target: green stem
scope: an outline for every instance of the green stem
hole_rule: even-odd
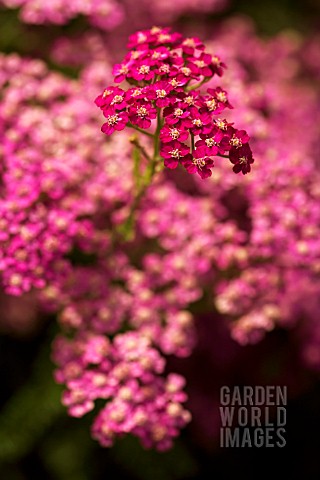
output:
[[[208,82],[209,80],[209,78],[204,78],[202,81],[197,84],[190,86],[187,87],[186,90],[188,92],[195,90],[198,88],[200,88],[203,84]]]
[[[152,138],[154,137],[154,134],[153,134],[142,129],[141,128],[134,125],[130,123],[128,123],[127,126],[143,134]]]
[[[160,131],[162,127],[161,110],[159,107],[157,110],[157,127],[154,135],[150,135],[154,138],[154,149],[152,158],[141,145],[137,137],[132,137],[130,140],[135,147],[134,154],[134,167],[135,189],[135,196],[130,209],[129,215],[123,224],[119,226],[118,230],[122,235],[125,240],[132,240],[134,237],[134,232],[136,212],[141,200],[150,184],[157,170],[157,166],[159,161]],[[141,152],[148,161],[144,174],[141,179],[140,170],[140,157],[139,152]]]
[[[135,148],[139,150],[150,163],[152,160],[150,156],[142,145],[140,144],[137,136],[133,136],[130,138],[130,142],[135,146]]]
[[[144,182],[146,186],[147,187],[151,182],[156,170],[157,161],[159,160],[159,155],[160,135],[160,131],[162,127],[161,113],[161,109],[159,107],[157,110],[157,126],[154,137],[154,150],[152,159],[146,171],[145,180]]]
[[[133,150],[133,155],[134,165],[133,172],[133,176],[135,180],[136,187],[138,190],[140,183],[140,179],[141,175],[140,168],[140,150],[135,146]]]

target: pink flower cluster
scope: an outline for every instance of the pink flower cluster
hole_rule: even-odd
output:
[[[8,8],[21,8],[21,18],[24,22],[34,24],[45,24],[49,23],[62,25],[70,21],[75,17],[79,15],[83,15],[87,17],[92,26],[101,28],[105,30],[113,29],[123,21],[124,17],[124,10],[120,3],[116,0],[72,0],[68,2],[61,0],[53,0],[49,1],[43,0],[0,0],[1,4]]]
[[[126,32],[131,29],[133,24],[135,29],[151,21],[158,21],[169,23],[186,14],[199,14],[220,11],[224,9],[229,2],[225,0],[178,0],[174,3],[168,0],[155,0],[152,2],[145,0],[140,0],[138,3],[132,0],[71,0],[67,3],[62,0],[52,0],[49,2],[45,0],[0,0],[0,5],[9,8],[21,8],[20,17],[23,22],[34,24],[54,24],[63,25],[69,22],[79,15],[85,16],[92,27],[97,27],[104,30],[113,30],[120,25],[126,28]]]
[[[94,116],[88,99],[78,97],[79,85],[55,73],[50,73],[41,61],[33,60],[23,60],[15,55],[6,56],[0,55],[1,79],[0,132],[2,155],[0,197],[0,241],[1,247],[0,270],[5,291],[16,296],[35,288],[42,288],[59,276],[66,277],[72,264],[66,257],[76,248],[86,249],[86,238],[92,235],[93,223],[90,217],[96,210],[96,205],[101,202],[106,208],[115,201],[115,191],[110,184],[112,177],[111,169],[118,163],[113,161],[113,167],[108,166],[101,170],[101,161],[112,154],[108,147],[97,141],[96,152],[78,141],[80,135],[83,142],[93,134],[97,120]],[[128,199],[131,183],[129,170],[124,183],[116,188],[117,194]],[[123,151],[129,152],[129,147],[122,146]],[[82,193],[77,189],[80,183],[83,189]],[[94,176],[95,190],[91,187]]]
[[[318,239],[320,216],[318,205],[320,192],[319,187],[319,173],[315,140],[319,134],[319,112],[317,108],[319,95],[312,78],[305,76],[305,50],[309,42],[305,44],[283,34],[267,42],[258,39],[251,25],[234,19],[213,41],[221,43],[221,51],[227,57],[231,66],[225,82],[232,84],[238,92],[237,99],[246,99],[246,105],[241,109],[235,109],[235,117],[252,130],[255,138],[254,148],[258,159],[264,159],[246,186],[246,191],[229,194],[231,208],[236,208],[236,204],[247,206],[248,221],[244,226],[248,233],[248,244],[242,254],[243,268],[215,286],[216,306],[221,313],[231,320],[231,335],[241,344],[254,343],[260,340],[266,332],[278,327],[289,328],[296,327],[308,333],[305,337],[309,339],[301,348],[301,354],[304,359],[308,357],[310,366],[320,368],[319,355],[315,355],[314,342],[310,348],[313,353],[309,355],[310,329],[318,339],[316,291],[320,291],[319,276],[320,243]],[[299,129],[303,122],[307,130],[303,144],[299,139]],[[248,49],[240,56],[240,44],[248,44]],[[268,82],[268,74],[277,79],[276,84]],[[277,48],[278,56],[275,62],[273,51]],[[302,298],[308,298],[308,308]],[[301,320],[304,326],[297,327]],[[291,71],[286,67],[291,64]]]
[[[183,378],[176,374],[169,374],[167,378],[163,376],[165,364],[163,357],[151,345],[151,341],[138,332],[129,332],[122,334],[117,334],[111,342],[103,335],[79,335],[71,342],[66,339],[60,339],[56,345],[56,362],[63,367],[56,372],[56,380],[61,383],[65,383],[67,387],[62,400],[63,404],[67,406],[71,415],[78,418],[94,408],[94,401],[99,398],[109,400],[99,413],[92,426],[92,435],[104,446],[112,446],[115,437],[130,433],[140,438],[143,445],[147,448],[156,446],[160,451],[172,447],[172,439],[177,436],[180,430],[190,419],[190,414],[181,405],[186,399],[186,394],[181,390],[185,382]]]
[[[175,2],[168,0],[155,0],[151,3],[146,0],[141,0],[145,10],[149,10],[155,20],[167,23],[175,20],[184,15],[206,14],[220,11],[226,8],[226,6],[230,3],[229,0],[178,0]]]
[[[161,145],[160,154],[164,160],[164,166],[175,170],[179,164],[183,165],[188,173],[198,173],[202,179],[212,176],[213,156],[229,156],[234,172],[250,173],[253,158],[249,143],[249,135],[243,130],[238,130],[225,120],[218,117],[226,109],[232,107],[228,100],[227,92],[220,88],[209,88],[206,95],[201,95],[197,88],[209,80],[215,75],[222,76],[225,65],[217,56],[207,53],[203,44],[198,38],[183,38],[181,34],[171,32],[169,28],[161,29],[155,26],[150,30],[140,31],[130,37],[128,46],[129,52],[121,64],[114,65],[114,82],[120,83],[126,80],[133,87],[124,90],[116,86],[107,87],[102,94],[97,97],[96,103],[101,109],[106,119],[101,131],[110,136],[114,131],[121,131],[127,126],[144,130],[149,129],[157,117],[157,129],[154,136],[160,135]],[[185,143],[190,137],[190,143]]]

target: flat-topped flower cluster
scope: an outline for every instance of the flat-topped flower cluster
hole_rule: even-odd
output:
[[[216,75],[221,77],[226,66],[219,57],[206,52],[204,44],[197,38],[184,38],[178,33],[172,33],[169,28],[154,27],[150,30],[140,31],[130,37],[128,45],[129,52],[121,63],[114,66],[113,73],[115,83],[127,82],[131,87],[126,90],[117,86],[109,86],[96,99],[96,103],[101,109],[106,119],[101,129],[105,134],[110,135],[128,126],[154,137],[159,136],[161,141],[160,155],[164,160],[164,166],[175,170],[181,163],[190,174],[198,173],[202,179],[211,176],[214,163],[213,157],[220,156],[229,158],[233,165],[234,172],[250,173],[253,158],[249,143],[249,135],[243,130],[238,130],[222,116],[225,109],[233,108],[228,99],[227,92],[220,87],[209,88],[205,94],[201,94],[199,89],[201,85],[209,81]],[[144,131],[152,127],[157,119],[154,135]]]

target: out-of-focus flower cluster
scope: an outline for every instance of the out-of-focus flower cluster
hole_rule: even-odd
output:
[[[215,13],[225,9],[230,2],[227,0],[179,0],[174,3],[169,0],[156,0],[151,3],[146,0],[141,1],[145,6],[144,11],[149,10],[155,20],[163,22],[171,22],[183,15],[206,14]]]
[[[79,333],[71,342],[61,338],[56,344],[56,361],[64,366],[56,372],[56,380],[67,385],[68,389],[63,396],[62,402],[69,408],[70,415],[79,417],[92,410],[96,399],[105,399],[109,400],[95,419],[92,429],[93,436],[105,447],[113,444],[115,436],[130,433],[139,437],[146,448],[156,445],[159,450],[166,449],[172,445],[171,438],[177,436],[181,427],[190,420],[190,413],[180,405],[186,400],[186,394],[182,391],[185,381],[180,375],[170,373],[168,377],[163,376],[165,363],[164,358],[151,345],[151,340],[137,331],[116,335],[111,344],[105,336],[89,333]]]
[[[79,15],[84,16],[93,27],[97,27],[103,30],[112,30],[121,24],[125,24],[129,21],[133,21],[137,29],[143,23],[152,21],[163,22],[172,22],[184,14],[191,15],[195,13],[199,14],[204,13],[212,13],[223,10],[228,4],[228,0],[178,0],[174,3],[168,0],[155,0],[151,2],[144,0],[138,2],[131,0],[71,0],[67,3],[62,0],[53,0],[49,2],[45,0],[0,0],[0,5],[9,8],[20,8],[20,16],[23,22],[34,24],[53,24],[64,25]]]
[[[154,27],[150,30],[140,31],[130,37],[128,47],[129,51],[122,63],[115,65],[113,72],[115,82],[120,83],[125,80],[134,87],[124,90],[116,86],[107,87],[102,94],[97,97],[96,103],[102,110],[106,120],[101,129],[107,135],[123,130],[127,126],[144,130],[149,129],[157,117],[157,123],[154,136],[157,143],[159,134],[161,142],[160,154],[167,168],[176,169],[181,163],[190,174],[198,173],[202,179],[211,176],[214,163],[211,157],[219,155],[228,157],[234,165],[233,169],[235,173],[249,173],[254,160],[248,143],[249,135],[243,130],[238,130],[225,120],[215,116],[232,107],[228,100],[227,93],[219,87],[207,89],[207,95],[201,95],[198,88],[216,75],[222,76],[225,65],[218,56],[206,53],[204,44],[197,38],[192,37],[184,39],[181,34],[171,32],[169,28],[162,29]],[[190,144],[185,143],[190,137]]]
[[[257,39],[251,25],[232,21],[215,41],[221,45],[221,53],[227,57],[230,65],[226,80],[235,87],[236,94],[233,103],[237,108],[237,102],[244,100],[246,107],[240,110],[235,108],[235,116],[255,135],[254,148],[259,159],[259,168],[242,192],[229,192],[231,205],[241,201],[241,196],[247,209],[248,221],[245,228],[249,234],[242,270],[219,283],[216,288],[216,305],[219,311],[233,319],[232,336],[242,344],[259,340],[263,332],[271,330],[277,325],[291,327],[303,324],[305,329],[314,328],[317,322],[317,302],[315,292],[320,290],[319,276],[320,268],[320,243],[318,239],[320,220],[319,200],[320,196],[318,155],[319,147],[316,140],[319,135],[319,90],[315,88],[312,77],[306,75],[304,64],[304,50],[308,44],[293,34],[281,34],[267,42]],[[303,353],[318,369],[320,357],[312,346],[308,355],[310,344]],[[240,56],[240,50],[235,47],[244,43],[249,46]],[[299,134],[302,123],[305,129],[304,141],[299,140]],[[278,79],[275,83],[268,80],[270,75]],[[276,47],[278,54],[276,60],[273,53]],[[306,303],[303,298],[310,298]],[[316,339],[318,334],[313,330]]]
[[[116,195],[129,198],[130,182],[130,168],[124,176],[121,186],[111,185],[118,160],[101,165],[108,155],[112,155],[108,145],[98,140],[94,150],[86,143],[94,133],[96,119],[88,98],[84,96],[80,85],[55,73],[49,73],[42,62],[35,60],[23,60],[16,55],[2,56],[0,57],[1,73],[1,102],[0,109],[1,125],[1,195],[0,200],[1,222],[1,254],[0,267],[6,291],[11,294],[20,294],[34,287],[42,288],[59,276],[66,277],[72,264],[64,257],[75,248],[86,249],[87,238],[92,238],[92,219],[97,213],[98,204],[106,206],[115,203]],[[122,151],[130,153],[123,144]],[[107,233],[102,242],[108,242]],[[83,190],[79,192],[79,184]]]
[[[0,4],[8,8],[21,8],[20,16],[24,22],[34,24],[54,24],[63,25],[67,23],[75,17],[81,15],[87,17],[89,23],[96,27],[106,30],[112,29],[119,25],[124,19],[124,10],[120,3],[116,0],[72,0],[66,3],[62,0],[53,0],[49,2],[45,0],[1,0]]]
[[[185,408],[184,378],[170,371],[166,356],[188,357],[196,341],[195,322],[207,317],[206,337],[213,355],[225,354],[221,345],[214,346],[210,324],[226,323],[230,328],[232,337],[242,344],[257,342],[268,332],[276,328],[288,328],[303,363],[320,370],[319,279],[320,264],[318,139],[319,135],[319,92],[310,78],[311,52],[306,58],[304,42],[294,36],[282,35],[267,41],[259,40],[249,25],[236,20],[213,38],[213,50],[226,60],[229,67],[225,77],[231,103],[235,108],[226,115],[228,123],[238,121],[251,132],[257,165],[251,175],[238,178],[223,163],[205,183],[183,172],[179,177],[167,170],[158,173],[137,210],[137,236],[130,246],[120,238],[114,243],[111,234],[127,216],[133,199],[131,146],[124,131],[110,137],[96,135],[101,120],[91,101],[110,79],[110,66],[105,63],[99,47],[76,81],[47,70],[43,63],[12,55],[0,57],[0,131],[1,141],[0,228],[2,285],[8,295],[38,296],[39,308],[57,314],[62,331],[53,345],[53,356],[57,365],[56,380],[66,385],[63,401],[72,416],[83,416],[100,399],[106,401],[94,420],[92,432],[102,445],[109,446],[119,436],[130,432],[139,437],[145,446],[166,449],[191,417]],[[79,64],[85,53],[79,48]],[[225,365],[232,360],[224,357]]]

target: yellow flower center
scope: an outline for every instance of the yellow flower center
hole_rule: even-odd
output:
[[[191,72],[191,69],[187,67],[183,67],[182,66],[181,71],[185,76],[190,76]]]
[[[180,156],[180,152],[179,149],[175,149],[169,152],[173,158],[178,158],[179,160]]]
[[[160,33],[161,29],[159,27],[155,26],[153,27],[152,27],[150,31],[152,35],[153,34],[154,35]]]
[[[225,103],[227,100],[226,94],[223,92],[218,92],[216,95],[219,101]]]
[[[200,169],[202,169],[206,164],[206,163],[204,158],[193,158],[193,164],[194,164]]]
[[[162,90],[156,90],[156,92],[157,98],[162,98],[166,97],[167,93],[164,89],[160,89]]]
[[[174,116],[177,117],[181,117],[179,116],[183,115],[183,110],[179,108],[176,108],[174,111]]]
[[[229,143],[236,148],[238,148],[242,146],[242,141],[234,135],[233,136],[230,140]]]
[[[131,52],[131,58],[133,59],[137,59],[141,56],[142,52],[138,51],[135,51]]]
[[[180,133],[178,129],[170,129],[170,136],[175,140],[179,138],[180,137]]]
[[[163,43],[165,43],[169,41],[170,41],[170,35],[166,34],[161,34],[158,36],[158,40]]]
[[[113,99],[111,103],[111,104],[120,103],[123,101],[123,96],[120,95],[116,95]]]
[[[215,122],[216,126],[220,129],[222,130],[226,130],[227,128],[226,122],[220,119],[217,119]]]
[[[199,68],[204,68],[206,65],[206,63],[202,60],[196,60],[195,63]]]
[[[162,65],[159,70],[160,72],[167,73],[171,70],[170,69],[169,65],[165,65],[167,64],[163,65]]]
[[[106,89],[103,94],[103,98],[105,98],[107,96],[112,94],[112,91],[107,89]]]
[[[192,121],[193,125],[194,125],[198,127],[201,127],[203,124],[201,120],[199,119],[195,119]]]
[[[216,109],[217,105],[216,100],[214,99],[210,99],[212,100],[209,100],[205,102],[210,112],[211,111],[212,111]]]
[[[194,49],[195,45],[194,39],[190,38],[186,38],[183,43],[184,46],[193,47]]]
[[[107,117],[107,124],[110,126],[115,125],[118,121],[119,119],[118,114],[113,114],[115,115],[111,115]]]
[[[138,88],[136,89],[132,92],[132,96],[135,97],[141,94],[142,92],[142,90]]]
[[[178,81],[175,79],[173,79],[169,82],[174,88],[178,86]]]
[[[193,105],[194,103],[194,97],[190,96],[187,97],[183,100],[189,105]]]
[[[150,67],[147,65],[142,65],[139,69],[139,73],[142,74],[148,74],[150,70]]]
[[[147,36],[144,34],[140,32],[138,34],[137,42],[139,43],[143,43],[147,40]]]
[[[217,145],[217,141],[216,143],[213,138],[209,138],[205,140],[205,142],[208,147],[213,147],[211,146]]]
[[[143,118],[143,117],[147,116],[148,112],[146,108],[145,107],[141,107],[137,109],[137,114],[138,116]]]
[[[242,164],[247,164],[248,162],[247,158],[245,157],[240,157],[239,159],[239,163]]]

